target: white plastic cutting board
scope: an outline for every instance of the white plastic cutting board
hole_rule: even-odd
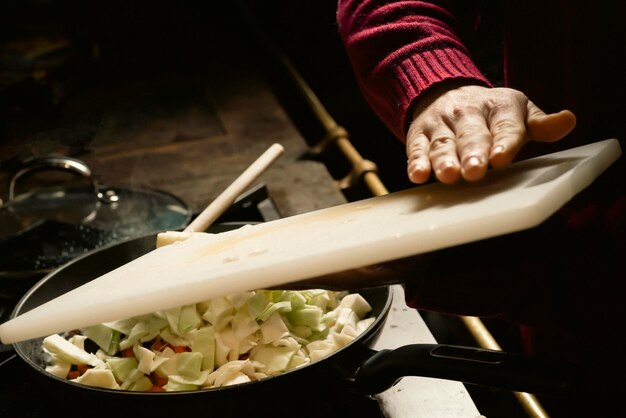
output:
[[[533,227],[539,224],[590,183],[622,154],[618,141],[611,139],[584,146],[516,163],[504,169],[490,171],[486,179],[474,184],[445,185],[437,183],[238,229],[214,235],[196,234],[193,238],[157,249],[60,297],[0,325],[0,340],[6,344],[108,321],[125,318],[192,303],[245,290],[259,289],[444,248]]]

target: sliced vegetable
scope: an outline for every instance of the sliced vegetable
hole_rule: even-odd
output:
[[[279,313],[275,312],[260,327],[261,335],[261,342],[264,344],[268,344],[273,341],[281,339],[289,330],[286,325],[282,317]]]
[[[300,309],[294,310],[284,315],[292,325],[303,325],[309,327],[315,331],[321,331],[327,327],[322,322],[323,310],[316,306],[310,305],[306,305]]]
[[[69,341],[57,334],[53,334],[43,339],[43,347],[51,353],[57,354],[55,357],[63,361],[73,364],[87,364],[91,366],[95,366],[102,364],[102,360],[98,359],[95,355],[89,353],[73,344]]]
[[[202,316],[198,313],[195,305],[187,305],[165,311],[165,315],[170,327],[171,331],[178,335],[183,335],[192,330],[199,327],[202,323]]]
[[[133,352],[135,355],[135,357],[138,361],[137,369],[143,373],[147,375],[151,374],[154,371],[163,363],[168,360],[168,358],[159,356],[154,352],[140,345],[135,345],[133,348]]]
[[[259,369],[268,375],[272,375],[287,370],[292,358],[296,352],[293,347],[271,347],[267,346],[258,349],[254,354],[253,358],[264,365]]]
[[[207,302],[206,303],[206,310],[202,316],[203,319],[214,326],[216,330],[219,330],[226,326],[234,316],[235,310],[234,306],[225,298],[216,298]]]
[[[119,350],[120,332],[113,329],[103,324],[92,326],[81,329],[81,333],[97,344],[107,355],[114,355]]]
[[[113,373],[117,381],[124,382],[128,380],[129,376],[133,371],[137,369],[138,363],[137,359],[130,357],[121,358],[119,357],[112,357],[105,360],[107,364]]]
[[[213,371],[215,364],[215,355],[216,351],[215,336],[215,329],[211,326],[207,326],[198,330],[194,335],[191,346],[192,352],[198,352],[202,354],[202,363],[201,368],[204,370]]]
[[[80,334],[71,336],[68,340],[56,334],[46,338],[43,345],[51,360],[45,369],[56,376],[67,378],[86,385],[131,391],[186,391],[244,383],[261,379],[309,364],[327,356],[354,340],[372,324],[375,318],[364,318],[372,308],[361,295],[317,289],[302,291],[280,290],[260,290],[236,294],[127,319],[105,323],[82,329]],[[84,350],[85,339],[93,340],[100,348],[95,355]]]
[[[143,392],[147,391],[151,391],[154,386],[151,379],[137,370],[133,374],[129,376],[129,379],[124,382],[120,385],[120,389],[124,390],[133,391]]]
[[[345,307],[351,309],[359,318],[363,318],[372,309],[370,305],[365,298],[361,295],[357,293],[353,293],[347,295],[340,300],[339,306]]]
[[[119,383],[117,383],[111,370],[105,368],[99,369],[94,368],[88,370],[74,381],[78,383],[84,384],[90,386],[109,389],[120,389]]]

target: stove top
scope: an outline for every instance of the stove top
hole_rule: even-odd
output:
[[[177,394],[165,399],[146,396],[104,395],[88,389],[82,390],[51,378],[34,369],[15,353],[12,346],[0,345],[0,416],[40,418],[49,415],[51,411],[72,411],[78,408],[92,417],[110,417],[118,413],[167,416],[171,413],[178,417],[187,412],[195,416],[229,418],[250,415],[259,416],[259,411],[270,411],[272,415],[286,413],[305,418],[357,416],[365,418],[397,418],[443,416],[454,418],[475,418],[480,415],[461,383],[418,377],[405,378],[392,388],[374,397],[366,397],[355,392],[346,377],[351,377],[359,360],[355,358],[340,358],[338,363],[344,370],[322,366],[307,370],[304,376],[298,373],[292,378],[275,380],[270,384],[250,385],[252,394],[247,395],[241,391],[210,393]],[[393,303],[388,316],[378,335],[367,345],[371,350],[391,349],[408,344],[435,341],[417,311],[406,306],[402,287],[397,285],[393,287]],[[250,191],[246,199],[240,199],[213,226],[224,225],[226,229],[233,229],[226,224],[231,222],[252,223],[274,220],[281,217],[263,185]],[[39,278],[27,277],[17,286],[0,276],[0,322],[7,320],[21,297]]]
[[[319,417],[359,416],[365,418],[376,418],[383,417],[379,404],[375,398],[363,396],[353,391],[350,385],[334,371],[318,368],[302,377],[291,377],[287,379],[274,379],[244,391],[239,388],[218,392],[177,394],[162,396],[127,396],[123,393],[112,394],[90,389],[79,389],[55,380],[34,369],[15,353],[11,346],[0,345],[0,416],[39,417],[48,416],[51,411],[71,411],[77,409],[91,417],[110,417],[120,413],[166,416],[170,413],[177,417],[187,412],[195,416],[229,418],[250,415],[259,415],[259,411],[270,411],[274,414],[287,413],[306,418]],[[216,225],[234,222],[264,222],[280,217],[264,186],[257,186],[249,191],[216,221]],[[0,323],[10,318],[13,308],[25,292],[44,276],[25,275],[17,286],[15,281],[0,280]]]

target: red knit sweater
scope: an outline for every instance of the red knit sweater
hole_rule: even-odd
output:
[[[626,205],[624,156],[592,185],[542,226],[530,231],[444,251],[433,255],[431,274],[406,283],[407,302],[418,308],[465,315],[498,316],[524,325],[529,351],[579,361],[589,360],[593,345],[601,341],[616,352],[620,350],[616,344],[624,330],[624,258],[626,254]],[[570,108],[577,116],[577,127],[566,139],[552,144],[527,144],[520,158],[610,138],[619,138],[624,151],[625,125],[623,118],[626,73],[620,63],[626,55],[624,2],[602,1],[587,2],[527,0],[506,2],[502,10],[505,85],[521,90],[546,113]],[[339,0],[337,14],[339,30],[365,99],[393,133],[404,142],[412,105],[432,86],[455,78],[486,86],[492,85],[473,61],[465,42],[481,24],[481,6],[470,1],[423,1]]]
[[[504,75],[507,86],[521,90],[535,103],[547,112],[571,109],[578,117],[578,126],[570,137],[541,151],[569,148],[575,145],[615,137],[623,141],[625,135],[624,124],[619,122],[626,85],[621,59],[626,56],[626,43],[623,29],[626,16],[626,3],[603,0],[585,3],[563,0],[552,1],[526,0],[505,2],[501,12],[505,56]],[[491,84],[473,61],[465,43],[481,24],[479,4],[470,0],[422,1],[340,0],[337,14],[340,34],[366,100],[394,134],[404,141],[411,106],[428,87],[452,79],[464,79],[471,83],[486,85]]]

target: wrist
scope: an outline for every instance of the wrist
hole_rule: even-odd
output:
[[[433,84],[422,92],[423,93],[416,97],[411,104],[409,114],[411,114],[411,121],[417,117],[420,113],[437,99],[447,92],[468,86],[492,87],[479,81],[472,79],[449,79]]]

